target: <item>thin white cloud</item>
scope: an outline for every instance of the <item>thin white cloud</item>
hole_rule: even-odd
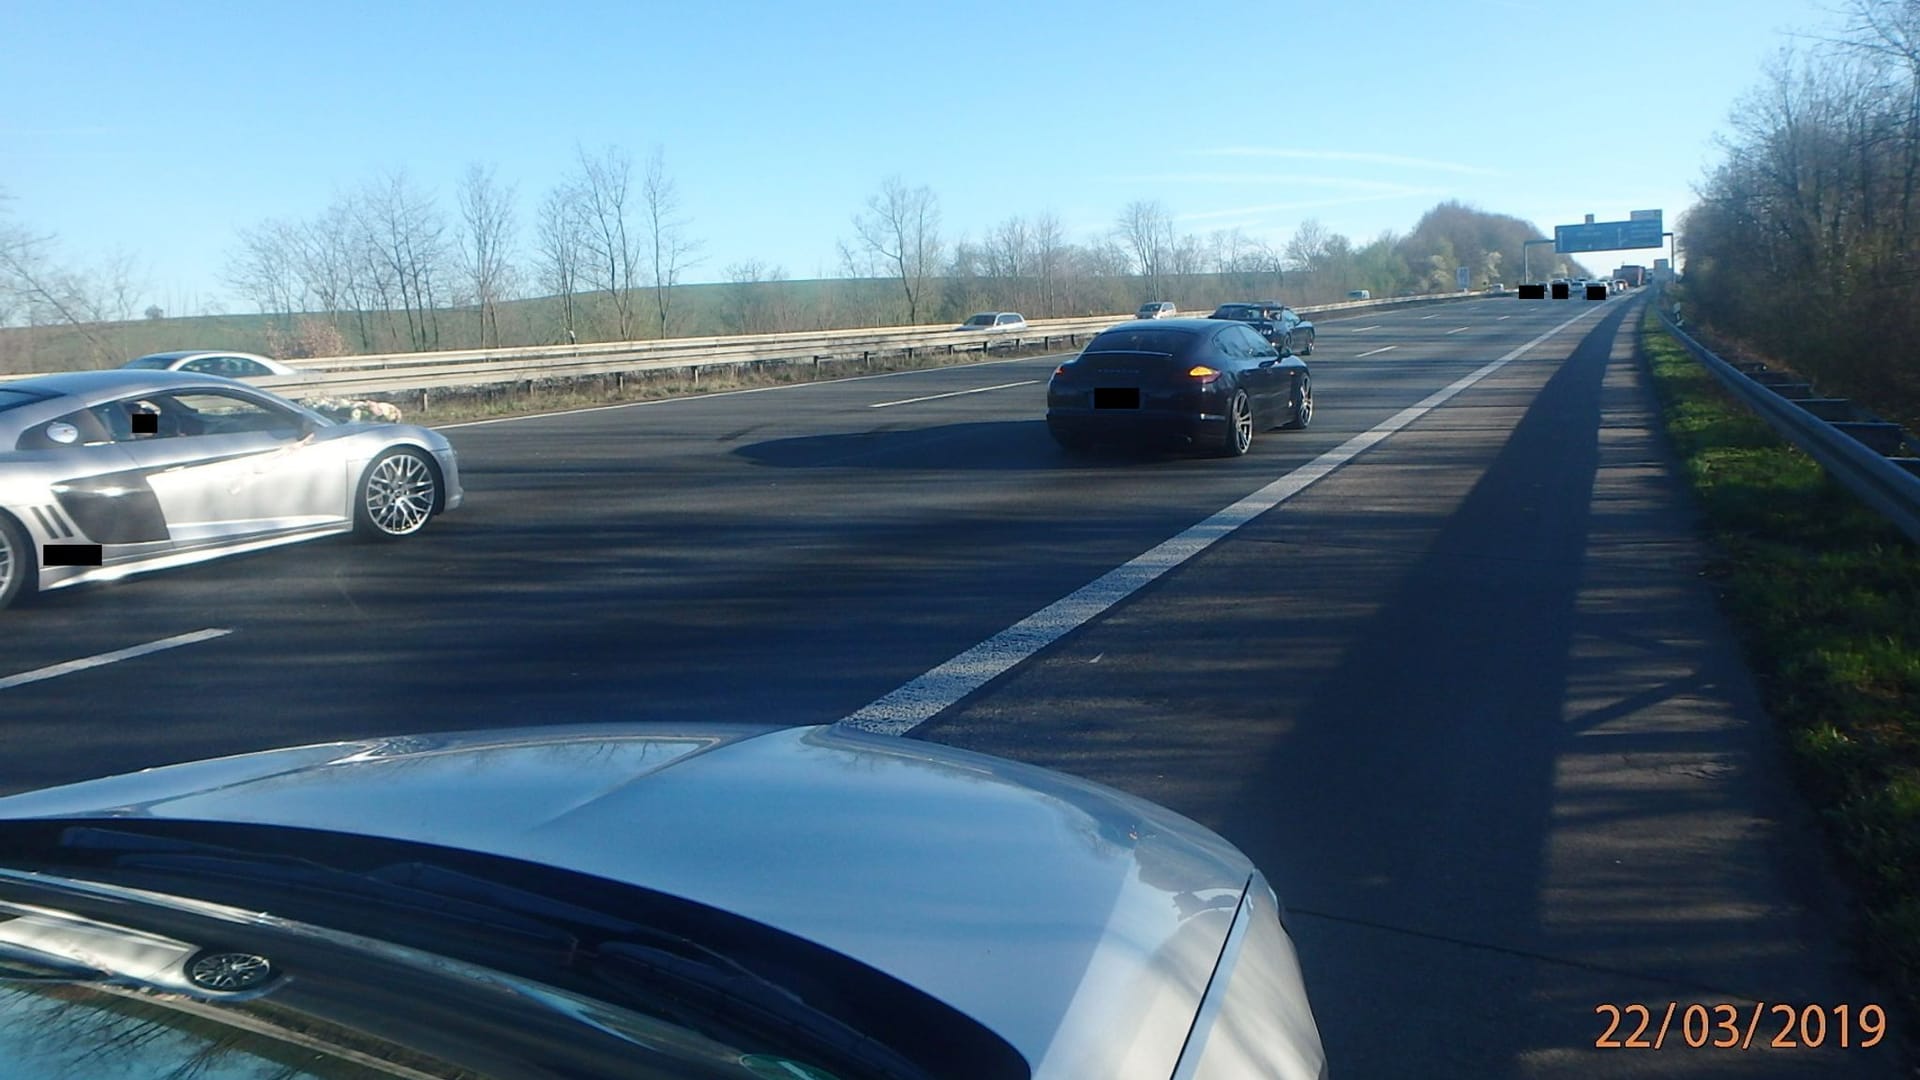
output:
[[[1203,173],[1169,173],[1105,177],[1101,179],[1113,183],[1143,184],[1257,185],[1287,187],[1312,187],[1371,192],[1386,195],[1419,193],[1428,189],[1419,186],[1394,182],[1341,177],[1305,175],[1282,173]]]
[[[1210,148],[1193,152],[1200,156],[1329,161],[1338,161],[1488,176],[1502,175],[1500,170],[1457,162],[1450,162],[1372,152],[1259,147],[1242,147]]]
[[[1402,191],[1336,198],[1329,198],[1258,204],[1214,211],[1178,214],[1174,215],[1176,221],[1190,222],[1239,217],[1247,218],[1242,225],[1260,220],[1262,216],[1278,212],[1393,200],[1406,197],[1429,196],[1444,194],[1443,189],[1424,189],[1410,188]]]

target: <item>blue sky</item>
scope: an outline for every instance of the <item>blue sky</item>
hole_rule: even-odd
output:
[[[1791,34],[1833,25],[1826,8],[1805,0],[1684,0],[1680,3],[1354,0],[1306,5],[1230,0],[1187,8],[1162,2],[1012,0],[932,6],[894,2],[456,3],[116,3],[7,0],[0,24],[0,183],[15,221],[56,236],[64,260],[89,265],[121,249],[139,261],[150,298],[183,315],[211,303],[244,310],[220,276],[238,229],[271,218],[311,218],[337,194],[396,168],[436,191],[452,217],[455,184],[469,162],[489,163],[519,189],[524,241],[536,200],[572,168],[577,147],[625,146],[638,161],[660,146],[705,252],[691,279],[720,280],[728,264],[754,258],[802,277],[833,271],[853,214],[890,173],[937,191],[949,239],[980,233],[1009,215],[1056,211],[1076,241],[1109,227],[1129,200],[1160,199],[1192,233],[1236,226],[1280,244],[1308,217],[1359,240],[1408,227],[1433,203],[1451,197],[1550,226],[1657,206],[1678,219],[1736,102]]]

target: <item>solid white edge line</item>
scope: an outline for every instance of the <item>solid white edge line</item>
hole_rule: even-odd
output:
[[[1384,324],[1373,324],[1368,326],[1355,328],[1348,328],[1350,332],[1356,333],[1378,328]]]
[[[4,690],[185,645],[220,637],[232,633],[231,629],[209,628],[93,656],[65,662],[11,676],[0,678],[0,690]]]
[[[868,404],[869,409],[916,403],[1022,386],[1036,385],[1041,381],[1036,379],[924,396],[900,400]]]
[[[1333,471],[1586,316],[1584,311],[1523,344],[1233,504],[857,710],[837,723],[849,728],[882,735],[906,735],[957,702],[1263,514],[1298,494]]]
[[[543,413],[434,425],[432,430],[446,430],[648,406],[658,406],[780,390],[790,390],[841,383],[1031,361],[1049,360],[1075,354],[1063,352],[906,370],[740,389],[593,406]]]
[[[1383,346],[1357,355],[1355,358],[1363,358],[1396,349],[1396,345]]]

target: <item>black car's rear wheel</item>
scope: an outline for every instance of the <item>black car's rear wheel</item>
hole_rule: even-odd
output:
[[[1302,351],[1301,355],[1311,355],[1314,351],[1315,333],[1309,332],[1306,338],[1305,347]]]
[[[1303,376],[1293,396],[1293,420],[1284,426],[1290,429],[1304,429],[1310,425],[1314,410],[1310,377]]]
[[[24,529],[4,513],[0,513],[0,609],[4,609],[24,594],[33,591],[32,583],[37,574],[37,560],[32,549],[31,539]]]
[[[396,448],[383,453],[372,462],[361,479],[355,502],[355,528],[361,535],[378,539],[395,539],[418,532],[430,517],[438,500],[440,478],[425,453],[414,448]]]
[[[1250,399],[1245,389],[1235,391],[1227,410],[1227,429],[1222,440],[1221,455],[1231,457],[1243,456],[1250,450],[1253,439],[1255,423]]]

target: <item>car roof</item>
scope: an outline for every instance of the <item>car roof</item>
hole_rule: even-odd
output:
[[[93,396],[102,393],[113,395],[122,393],[155,392],[192,387],[253,388],[242,382],[220,376],[198,373],[145,369],[117,369],[53,373],[5,383],[6,387],[53,395]]]
[[[1163,319],[1127,320],[1110,326],[1101,331],[1102,334],[1115,331],[1126,330],[1176,331],[1184,330],[1193,333],[1209,333],[1219,330],[1222,321],[1196,317],[1179,317]]]

